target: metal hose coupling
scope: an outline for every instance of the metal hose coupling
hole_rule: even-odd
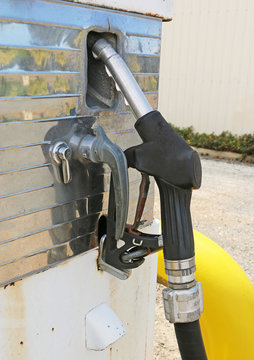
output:
[[[177,261],[165,260],[165,270],[168,276],[168,283],[169,287],[163,290],[163,297],[165,316],[170,323],[186,323],[195,321],[199,319],[203,310],[203,306],[202,283],[195,281],[195,272],[196,268],[195,263],[195,257]]]

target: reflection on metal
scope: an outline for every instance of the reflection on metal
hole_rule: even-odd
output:
[[[49,152],[50,147],[60,141],[64,143],[75,125],[90,131],[93,124],[102,126],[110,140],[123,149],[139,143],[140,139],[133,129],[135,120],[129,108],[122,99],[111,109],[90,108],[86,105],[87,67],[86,37],[92,26],[106,32],[112,30],[117,35],[117,49],[127,63],[144,92],[152,107],[157,107],[157,100],[161,22],[157,19],[111,11],[63,2],[34,0],[32,6],[30,1],[19,2],[12,0],[1,3],[0,34],[0,203],[1,210],[0,221],[0,285],[2,286],[28,275],[51,267],[69,258],[98,246],[97,231],[98,218],[107,211],[110,172],[108,166],[88,162],[84,165],[77,160],[70,162],[72,181],[66,184],[59,183],[55,175]],[[140,179],[139,174],[134,170],[129,170],[130,198],[128,216],[128,223],[134,222],[135,209]],[[152,221],[153,197],[152,191],[148,197],[143,220]]]

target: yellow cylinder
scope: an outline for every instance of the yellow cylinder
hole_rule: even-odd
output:
[[[204,311],[201,317],[200,322],[205,346],[209,360],[250,360],[254,359],[254,288],[247,276],[238,264],[229,254],[213,241],[200,233],[194,231],[196,266],[197,264],[196,281],[202,281],[204,302]],[[157,280],[161,283],[167,286],[167,276],[164,270],[164,264],[163,253],[161,250],[159,253]]]

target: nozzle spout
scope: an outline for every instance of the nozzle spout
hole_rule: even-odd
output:
[[[95,57],[100,60],[104,62],[109,72],[120,89],[122,94],[126,99],[132,110],[136,118],[140,118],[153,110],[153,109],[146,98],[144,94],[138,85],[134,77],[126,64],[122,58],[114,49],[108,41],[103,38],[98,39],[97,41],[95,37],[92,41],[95,41],[92,47],[92,51]]]

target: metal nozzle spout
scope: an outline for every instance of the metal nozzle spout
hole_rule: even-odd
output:
[[[94,42],[92,49],[94,56],[104,62],[109,72],[112,76],[131,108],[137,118],[139,118],[153,110],[151,106],[147,100],[144,94],[138,85],[136,81],[128,67],[122,58],[114,49],[108,41],[103,38],[96,39],[96,36],[91,39],[90,43]]]

